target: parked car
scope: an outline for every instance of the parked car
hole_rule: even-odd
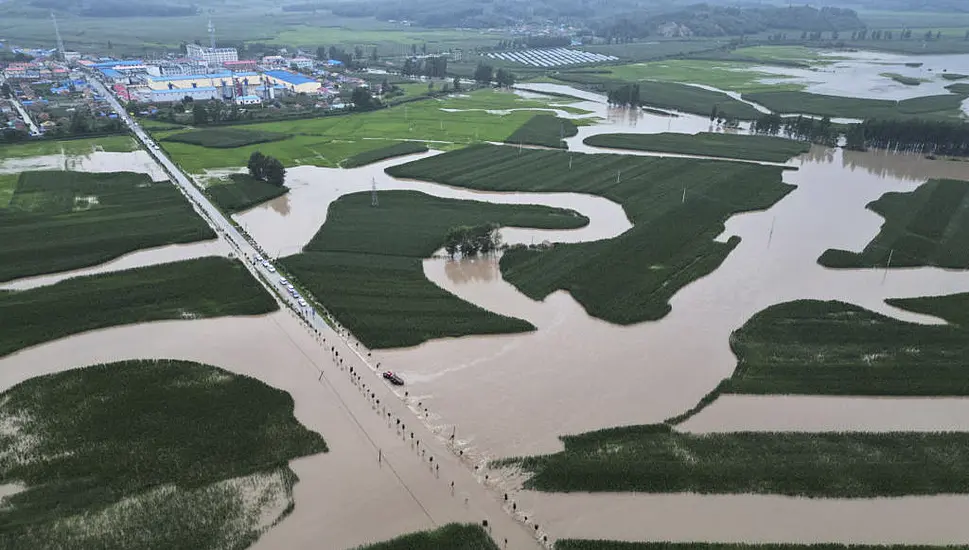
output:
[[[404,385],[404,381],[396,374],[390,371],[386,371],[382,373],[382,377],[390,382],[391,384],[399,386]]]
[[[284,287],[288,285],[288,281],[284,278],[280,278],[279,283],[280,284],[284,286]]]
[[[263,257],[262,259],[261,255],[256,255],[254,258],[254,263],[259,263],[263,262]]]
[[[299,298],[298,301],[299,305],[303,307],[307,307],[308,305],[306,301],[302,298]]]
[[[268,267],[267,265],[267,270],[271,273],[275,273],[276,271],[275,267],[271,265],[269,265]]]

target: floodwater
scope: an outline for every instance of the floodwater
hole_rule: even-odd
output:
[[[883,154],[854,154],[854,169],[846,169],[842,151],[816,148],[801,161],[799,171],[785,171],[784,180],[799,186],[770,210],[731,217],[721,240],[736,234],[743,239],[718,270],[681,290],[671,301],[672,312],[660,321],[620,327],[589,317],[566,292],[558,292],[537,303],[518,295],[485,264],[447,268],[447,259],[426,260],[425,272],[434,283],[487,309],[527,319],[540,328],[536,333],[438,340],[410,349],[375,352],[378,361],[401,374],[432,411],[472,436],[473,443],[484,456],[495,457],[551,452],[562,448],[556,436],[613,426],[656,422],[685,411],[733,371],[736,362],[728,346],[729,335],[755,313],[773,304],[803,298],[842,300],[908,321],[927,321],[926,317],[889,308],[883,299],[969,291],[969,274],[932,268],[895,270],[885,275],[882,270],[828,270],[815,261],[826,248],[861,250],[878,231],[883,219],[864,207],[887,191],[911,191],[921,181],[884,175]]]
[[[325,221],[329,205],[341,196],[350,193],[370,191],[375,182],[378,190],[412,190],[443,198],[484,201],[502,204],[541,204],[575,210],[589,217],[590,223],[586,227],[574,230],[543,230],[506,228],[501,231],[504,242],[511,244],[539,243],[545,240],[561,242],[577,242],[613,238],[632,227],[620,205],[602,197],[572,193],[486,193],[424,182],[392,178],[384,173],[385,167],[433,155],[438,152],[429,152],[386,161],[350,170],[303,166],[287,170],[287,185],[291,190],[285,195],[233,217],[275,258],[299,253]]]
[[[456,455],[429,449],[439,470],[419,454],[419,450],[364,396],[345,371],[338,369],[317,339],[287,310],[263,316],[149,323],[88,332],[24,350],[0,359],[0,391],[33,377],[96,364],[132,359],[163,358],[194,361],[216,365],[238,374],[254,377],[293,396],[295,405],[294,414],[299,423],[324,435],[330,452],[294,460],[290,466],[300,479],[294,487],[295,510],[289,517],[265,534],[252,548],[259,549],[296,548],[350,548],[453,522],[475,523],[488,518],[496,537],[509,538],[510,548],[537,548],[530,529],[522,528],[501,511],[500,502],[469,476]],[[419,440],[429,441],[434,437],[417,425],[382,383],[372,387],[392,416],[404,419]],[[16,488],[5,485],[0,490],[10,492]]]
[[[153,248],[143,249],[95,266],[69,271],[26,278],[0,283],[0,290],[25,290],[53,284],[71,278],[118,271],[210,256],[229,256],[231,249],[221,238],[196,243],[169,245]]]
[[[18,173],[23,171],[46,170],[63,170],[102,173],[123,171],[149,174],[153,181],[166,181],[168,177],[161,168],[145,150],[140,150],[131,152],[93,152],[83,155],[50,155],[0,160],[0,174]]]

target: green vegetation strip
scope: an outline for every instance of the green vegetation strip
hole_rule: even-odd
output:
[[[191,319],[230,315],[250,315],[266,313],[277,309],[276,303],[248,272],[240,262],[218,257],[209,257],[104,274],[70,279],[48,286],[23,291],[0,294],[0,356],[34,345],[86,331],[127,324],[170,319]]]
[[[901,84],[909,86],[916,86],[921,85],[921,83],[925,81],[922,79],[905,76],[897,73],[881,73],[881,76],[889,78]]]
[[[179,361],[132,361],[94,366],[31,379],[0,394],[0,424],[16,427],[0,435],[0,484],[19,483],[26,488],[6,499],[0,511],[0,545],[4,548],[94,548],[114,550],[133,548],[219,548],[240,550],[252,544],[271,524],[289,513],[294,506],[292,488],[297,479],[287,465],[290,460],[328,450],[322,437],[299,424],[293,416],[294,402],[287,393],[212,366]]]
[[[948,296],[887,301],[892,306],[944,318],[955,325],[926,325],[904,322],[850,304],[834,301],[803,300],[776,305],[759,312],[731,337],[731,345],[738,358],[738,367],[723,389],[730,393],[928,396],[969,395],[969,293]]]
[[[743,94],[743,99],[752,101],[780,114],[806,114],[820,116],[866,119],[918,118],[932,120],[961,119],[961,102],[966,98],[958,93],[920,97],[898,101],[892,100],[870,99],[823,95],[796,91],[779,91]]]
[[[908,495],[969,494],[969,433],[759,433],[747,432],[697,435],[673,432],[666,424],[611,429],[564,437],[565,450],[551,455],[501,461],[502,466],[517,463],[534,475],[524,484],[527,489],[563,492],[595,492],[630,491],[654,493],[748,493],[840,498],[865,498]]]
[[[954,73],[946,73],[942,75],[942,79],[953,81],[969,78],[969,75]]]
[[[504,140],[505,143],[535,145],[563,149],[567,148],[564,138],[575,136],[579,130],[571,121],[551,115],[536,115]]]
[[[168,182],[153,182],[147,175],[131,173],[97,173],[41,171],[22,173],[7,207],[0,210],[0,281],[92,266],[144,248],[216,238],[215,234],[193,210],[174,185]]]
[[[403,141],[389,146],[373,150],[360,152],[344,160],[340,165],[344,168],[353,168],[392,158],[413,154],[422,153],[428,151],[428,147],[424,143],[420,142]]]
[[[234,148],[257,144],[284,140],[290,137],[288,134],[272,132],[228,127],[201,129],[168,135],[163,141],[185,143],[210,148]]]
[[[444,245],[448,230],[455,226],[495,223],[505,226],[563,229],[585,226],[589,220],[571,211],[532,205],[503,205],[438,198],[411,191],[385,191],[378,193],[379,207],[372,207],[370,192],[346,195],[331,204],[325,224],[300,254],[282,259],[282,264],[330,311],[369,348],[382,348],[412,346],[433,338],[467,335],[522,332],[535,329],[530,323],[492,313],[463,301],[427,280],[423,272],[422,261]]]
[[[893,545],[871,545],[824,543],[809,544],[775,543],[760,544],[687,542],[683,543],[669,542],[628,542],[600,540],[561,539],[555,542],[554,550],[965,550],[967,546],[928,546],[891,544]]]
[[[356,550],[438,550],[442,549],[453,550],[500,550],[481,526],[475,525],[447,524],[435,530],[410,534],[387,541],[371,545],[360,547]]]
[[[702,133],[695,135],[670,133],[658,134],[604,134],[587,137],[584,141],[585,144],[599,147],[696,155],[782,163],[799,154],[807,152],[810,148],[809,144],[787,139],[769,136],[714,133]]]
[[[886,267],[890,263],[891,267],[909,267],[932,266],[957,269],[969,269],[969,182],[953,180],[931,180],[910,193],[887,193],[867,206],[886,220],[877,236],[859,253],[836,249],[826,250],[818,260],[821,265],[834,268]]]
[[[744,163],[602,154],[591,155],[542,150],[519,150],[514,147],[480,145],[386,169],[390,175],[488,191],[574,192],[598,195],[621,204],[635,227],[614,239],[576,244],[559,244],[546,251],[512,247],[500,260],[503,277],[532,299],[540,300],[557,290],[568,290],[589,314],[614,323],[628,324],[662,318],[671,309],[667,301],[683,286],[713,271],[740,240],[735,237],[724,244],[713,239],[722,232],[725,219],[739,212],[768,208],[794,188],[781,182],[781,168]]]
[[[289,191],[288,187],[275,185],[253,178],[248,174],[230,174],[228,183],[219,183],[213,184],[206,188],[206,194],[224,211],[231,213],[242,211],[285,194]]]

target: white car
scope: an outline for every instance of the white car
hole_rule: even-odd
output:
[[[280,284],[284,286],[286,286],[288,285],[288,281],[284,278],[280,278],[279,283]]]
[[[305,307],[308,305],[306,301],[302,298],[301,297],[298,301],[299,305]]]
[[[295,291],[295,289],[293,285],[291,284],[286,284],[286,288],[291,292]]]
[[[268,261],[263,260],[262,262],[261,260],[261,265],[264,267],[269,267],[270,265]]]
[[[276,270],[273,266],[269,265],[267,268],[267,270],[271,273],[275,273],[276,271]]]
[[[259,255],[256,255],[254,259],[254,262],[259,263],[259,262],[263,262],[263,258]]]

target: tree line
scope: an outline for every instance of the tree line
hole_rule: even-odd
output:
[[[517,77],[512,73],[504,68],[499,68],[496,72],[492,66],[484,63],[479,63],[474,72],[474,80],[479,83],[488,84],[495,82],[502,87],[510,87],[514,85]]]
[[[486,254],[497,250],[501,244],[500,234],[498,230],[499,226],[493,223],[474,226],[460,226],[449,228],[445,238],[445,250],[452,259],[459,251],[463,257],[471,257],[481,254]]]
[[[879,120],[871,119],[850,127],[846,133],[846,148],[861,150],[874,148],[925,153],[931,155],[969,156],[969,124],[960,122],[913,120]]]
[[[572,39],[568,36],[530,36],[523,38],[517,38],[498,41],[493,50],[497,51],[521,49],[528,48],[551,48],[566,47],[571,45]]]
[[[435,56],[423,58],[409,58],[405,59],[401,72],[405,75],[414,76],[423,76],[435,78],[445,78],[447,75],[447,58],[443,56]]]
[[[781,135],[790,139],[815,143],[831,146],[836,146],[840,134],[839,129],[835,127],[829,117],[818,119],[799,115],[795,117],[783,117],[775,112],[763,115],[754,121],[751,128],[754,133],[774,136]]]
[[[282,163],[276,158],[263,154],[259,151],[255,151],[250,156],[247,166],[249,173],[252,178],[278,186],[283,186],[285,179],[285,169]]]

